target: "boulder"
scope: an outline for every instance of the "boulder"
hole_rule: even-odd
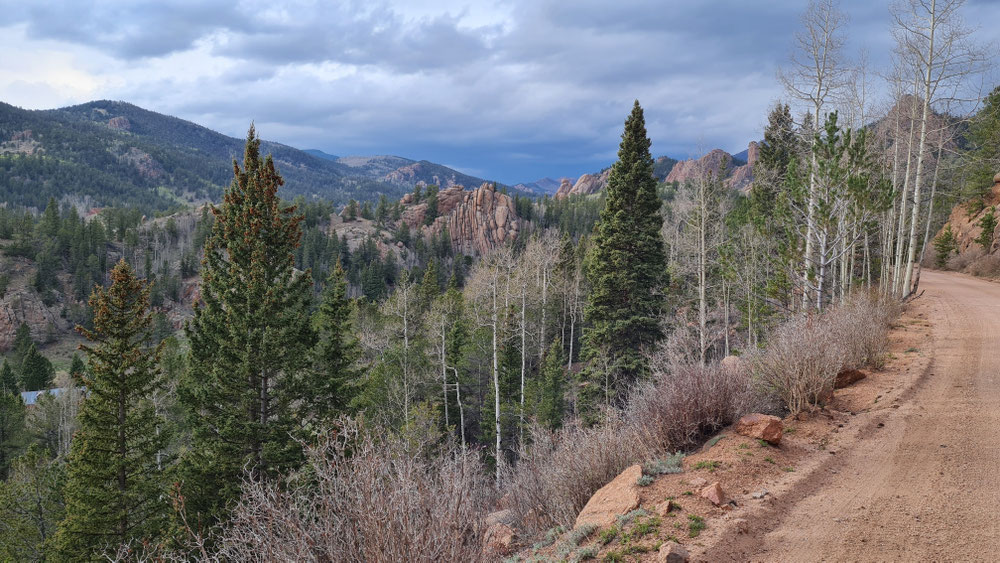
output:
[[[728,500],[719,482],[715,482],[702,489],[700,494],[702,497],[707,499],[715,505],[720,506],[727,503]]]
[[[690,557],[688,551],[682,546],[672,541],[666,541],[661,547],[657,556],[657,561],[660,563],[686,563]]]
[[[855,369],[843,371],[837,374],[834,385],[835,389],[840,389],[851,385],[860,380],[865,378],[867,374]]]
[[[779,444],[783,434],[783,429],[782,420],[776,416],[755,413],[743,416],[736,424],[735,430],[738,434],[756,439],[763,440],[773,445]]]
[[[637,481],[642,475],[642,465],[634,465],[627,468],[613,480],[600,489],[592,496],[578,516],[574,527],[589,524],[601,527],[608,526],[615,523],[617,516],[625,514],[637,508],[640,502]]]
[[[695,488],[702,488],[708,485],[708,480],[700,477],[695,478],[690,480],[689,484]]]
[[[483,537],[482,552],[485,560],[510,555],[514,549],[516,533],[512,527],[502,522],[495,522],[487,527]]]

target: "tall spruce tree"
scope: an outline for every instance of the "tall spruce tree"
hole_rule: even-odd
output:
[[[32,342],[23,358],[20,370],[21,384],[22,389],[28,391],[34,391],[48,389],[55,374],[54,369],[50,361],[38,351],[36,346]]]
[[[313,352],[314,362],[313,368],[303,380],[302,393],[302,412],[299,419],[322,424],[328,423],[348,409],[359,373],[355,364],[360,356],[360,349],[351,327],[351,303],[347,296],[347,285],[346,274],[338,261],[327,281],[319,309],[314,318],[314,325],[319,339]]]
[[[566,372],[560,339],[555,339],[547,351],[541,370],[541,375],[538,411],[538,421],[552,431],[561,427],[565,411],[564,385],[566,378]]]
[[[588,260],[587,273],[592,290],[584,313],[590,327],[585,331],[586,357],[593,360],[599,357],[608,360],[599,379],[608,383],[603,386],[609,399],[621,398],[623,392],[631,383],[644,376],[647,370],[642,350],[656,343],[664,336],[658,320],[664,301],[661,289],[665,280],[666,260],[661,231],[663,221],[660,212],[661,201],[657,194],[653,165],[642,109],[636,101],[624,129],[616,163],[612,166],[606,191],[606,202],[594,231],[591,255]]]
[[[217,521],[238,497],[245,468],[254,479],[274,476],[301,462],[301,450],[289,434],[295,425],[292,408],[299,399],[296,382],[308,367],[315,337],[308,316],[312,292],[311,274],[294,269],[294,251],[301,241],[301,217],[293,206],[283,206],[277,192],[283,182],[270,156],[260,157],[260,141],[251,125],[247,138],[242,169],[234,160],[234,178],[220,208],[213,208],[215,220],[205,246],[201,288],[202,303],[196,307],[194,318],[185,329],[191,345],[190,366],[180,390],[180,398],[187,407],[193,443],[182,461],[181,473],[188,510],[211,522]]]
[[[104,551],[129,542],[156,541],[163,532],[169,508],[166,499],[166,480],[157,462],[157,453],[165,448],[167,435],[156,430],[163,425],[150,398],[158,386],[160,346],[150,347],[152,316],[149,309],[149,284],[136,278],[130,266],[123,259],[112,270],[110,288],[96,288],[89,301],[94,313],[94,331],[77,328],[91,343],[80,347],[87,355],[90,371],[82,377],[88,392],[80,407],[78,430],[74,436],[67,466],[66,515],[59,528],[56,543],[60,555],[69,560],[101,560]]]

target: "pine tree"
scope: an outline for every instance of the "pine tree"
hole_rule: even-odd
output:
[[[661,232],[662,220],[650,152],[650,141],[647,137],[642,109],[637,100],[626,122],[617,162],[612,166],[606,191],[606,203],[594,231],[593,244],[587,272],[592,288],[585,314],[590,326],[585,335],[588,359],[603,356],[608,359],[608,372],[600,378],[610,383],[605,386],[606,398],[618,398],[629,385],[646,374],[647,369],[642,350],[658,342],[663,335],[658,321],[664,299],[660,290],[665,278],[666,260]]]
[[[5,481],[8,477],[10,466],[26,442],[25,425],[25,406],[18,392],[16,387],[9,387],[10,383],[3,381],[7,378],[0,372],[0,482]],[[5,368],[9,371],[9,367],[4,364]]]
[[[0,393],[8,393],[15,394],[19,392],[19,387],[16,375],[11,367],[9,362],[5,360],[0,368]]]
[[[327,280],[319,310],[314,317],[314,326],[318,335],[318,341],[313,351],[313,370],[308,373],[301,390],[303,401],[300,417],[303,421],[315,421],[321,424],[330,422],[337,416],[346,412],[353,397],[353,387],[357,384],[360,374],[356,366],[360,353],[360,347],[353,334],[351,323],[351,303],[347,296],[347,284],[345,272],[338,262]]]
[[[163,531],[167,515],[166,482],[157,462],[157,454],[166,446],[166,434],[156,430],[164,424],[156,412],[150,397],[158,386],[160,345],[152,349],[148,346],[153,318],[149,309],[149,284],[136,278],[130,266],[123,259],[111,271],[111,288],[97,288],[88,302],[94,311],[94,331],[78,328],[91,344],[80,346],[88,358],[91,373],[83,377],[88,393],[81,405],[78,429],[74,437],[67,467],[66,516],[58,530],[56,544],[61,555],[74,560],[100,560],[104,549],[135,541],[156,541]]]
[[[216,219],[206,244],[202,272],[201,295],[204,302],[196,307],[194,317],[185,330],[190,341],[190,368],[180,389],[180,398],[187,407],[193,443],[182,461],[183,490],[189,511],[211,522],[217,521],[238,497],[245,468],[253,478],[271,478],[300,463],[302,451],[289,434],[294,427],[292,407],[301,397],[294,396],[295,382],[309,366],[309,352],[315,339],[308,316],[312,292],[311,273],[294,270],[294,252],[302,239],[301,218],[293,207],[283,207],[277,192],[283,182],[271,157],[261,158],[259,139],[251,126],[247,138],[243,167],[234,161],[234,179],[220,207],[212,209]]]
[[[948,224],[941,233],[932,241],[936,251],[935,263],[937,267],[941,268],[945,266],[951,253],[957,250],[957,242],[950,224]]]
[[[553,341],[546,354],[541,371],[541,389],[538,408],[538,421],[552,431],[561,427],[565,409],[564,384],[566,376],[565,363],[562,353],[562,348],[559,339]]]
[[[14,340],[11,347],[11,351],[7,359],[16,365],[19,366],[33,343],[30,328],[26,323],[21,323],[16,331]]]
[[[36,346],[32,343],[29,348],[23,359],[20,371],[21,383],[21,389],[28,391],[35,391],[48,389],[55,374],[54,369],[50,361],[37,350]]]
[[[978,225],[981,229],[981,234],[976,238],[975,242],[981,245],[988,254],[991,251],[994,237],[994,232],[997,226],[997,220],[994,213],[994,207],[989,207],[984,215],[980,220]]]
[[[69,371],[70,375],[73,377],[74,381],[82,381],[83,378],[86,372],[85,364],[78,354],[74,353],[72,357],[71,364]]]

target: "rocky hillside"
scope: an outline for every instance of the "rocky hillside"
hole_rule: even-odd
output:
[[[1000,203],[1000,172],[994,178],[994,184],[982,201],[983,205],[981,209],[972,206],[967,202],[956,205],[952,210],[947,221],[937,234],[939,235],[950,227],[955,239],[957,254],[963,255],[973,251],[978,251],[982,248],[974,241],[983,233],[980,224],[983,217],[991,210],[997,215],[997,207]],[[989,252],[996,251],[998,245],[995,231],[993,245]]]
[[[164,209],[178,203],[200,202],[217,198],[232,178],[232,159],[241,157],[245,140],[227,136],[185,120],[153,112],[124,102],[99,101],[53,110],[31,111],[0,103],[0,202],[42,208],[49,197],[70,198],[89,206],[138,205],[151,209]],[[348,199],[373,200],[381,193],[397,198],[418,184],[477,184],[483,181],[437,164],[396,157],[349,157],[330,159],[330,155],[309,153],[282,144],[264,141],[262,150],[273,155],[285,180],[289,196],[300,195],[315,196],[344,204]]]
[[[742,162],[727,152],[716,148],[700,158],[681,161],[665,156],[658,157],[654,163],[654,174],[659,181],[683,183],[697,177],[704,171],[710,171],[718,175],[723,170],[728,186],[743,191],[748,190],[753,178],[752,169],[758,155],[758,144],[751,141],[746,152],[747,162]],[[606,187],[610,168],[599,173],[582,175],[575,182],[564,177],[555,193],[555,197],[560,198],[572,195],[587,195],[599,192]]]
[[[411,193],[401,198],[404,208],[402,219],[412,229],[420,229],[424,235],[438,236],[445,228],[450,236],[453,250],[457,253],[468,255],[485,255],[503,243],[516,239],[522,227],[520,218],[516,214],[513,198],[496,190],[495,184],[484,183],[478,188],[466,191],[462,185],[454,185],[438,192],[438,217],[429,225],[425,225],[426,202],[414,204]]]
[[[715,149],[700,158],[683,161],[674,166],[665,181],[683,183],[693,179],[707,172],[717,175],[721,173],[725,176],[728,185],[734,189],[747,190],[753,178],[752,169],[758,155],[758,146],[756,142],[751,142],[748,147],[746,164],[735,161],[733,156],[720,149]]]

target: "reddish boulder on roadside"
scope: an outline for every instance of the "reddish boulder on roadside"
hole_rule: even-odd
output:
[[[627,468],[612,481],[594,493],[576,519],[575,528],[585,524],[595,525],[601,527],[608,526],[616,522],[617,516],[625,514],[637,508],[640,502],[637,481],[642,475],[642,465],[634,465]]]
[[[719,482],[714,482],[701,490],[701,496],[711,501],[714,505],[719,506],[726,504],[728,500]]]
[[[779,444],[783,434],[783,429],[782,420],[776,416],[755,413],[743,416],[736,424],[735,430],[738,434],[756,439],[763,440],[773,445]]]
[[[689,554],[684,547],[672,541],[666,541],[661,547],[658,553],[657,559],[658,563],[685,563],[689,561]]]

